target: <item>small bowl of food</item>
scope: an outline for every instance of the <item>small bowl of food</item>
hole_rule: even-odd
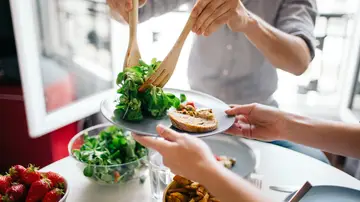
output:
[[[124,130],[116,126],[107,123],[91,127],[80,132],[71,139],[68,145],[69,155],[79,162],[79,166],[85,176],[99,184],[103,185],[122,184],[132,180],[138,179],[143,180],[147,170],[147,149],[134,140],[129,131]]]
[[[198,201],[205,202],[221,202],[217,199],[207,191],[205,187],[196,182],[194,182],[178,175],[175,175],[172,182],[168,185],[164,191],[163,198],[163,202],[168,202],[187,201],[194,202]]]
[[[205,187],[201,185],[197,182],[192,181],[178,175],[175,175],[172,182],[165,188],[163,195],[163,202],[174,202],[183,201],[198,202],[196,201],[205,202],[221,202],[217,199],[207,191]],[[217,162],[224,166],[225,168],[232,169],[236,163],[236,159],[234,158],[223,155],[219,156],[215,155],[214,156]]]

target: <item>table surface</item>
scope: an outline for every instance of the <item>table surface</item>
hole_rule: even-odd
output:
[[[282,201],[289,194],[270,190],[268,186],[301,186],[305,181],[309,181],[313,185],[335,185],[353,188],[360,190],[360,181],[345,173],[333,167],[312,158],[285,148],[270,144],[261,142],[243,139],[242,141],[251,147],[255,151],[260,152],[261,160],[257,172],[263,176],[263,183],[262,192],[274,201]],[[138,180],[125,186],[100,186],[83,176],[82,171],[77,165],[76,161],[70,157],[68,157],[53,163],[43,168],[42,171],[54,171],[64,176],[69,182],[70,191],[67,202],[100,202],[115,201],[138,202],[138,201],[147,202],[153,201],[151,198],[149,178],[141,185]]]

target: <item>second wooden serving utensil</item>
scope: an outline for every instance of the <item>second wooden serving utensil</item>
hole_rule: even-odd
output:
[[[130,29],[129,38],[129,42],[127,52],[125,56],[124,67],[123,65],[124,68],[129,67],[135,66],[139,64],[139,60],[141,56],[138,45],[137,38],[137,31],[138,17],[138,13],[139,1],[137,0],[132,0],[133,6],[133,8],[129,14],[129,31]]]
[[[164,60],[162,62],[160,65],[156,70],[145,82],[139,89],[140,93],[146,90],[148,86],[152,84],[153,85],[159,87],[164,87],[164,86],[168,81],[172,75],[174,71],[180,54],[185,41],[191,30],[193,25],[193,20],[190,16],[183,30],[175,44]]]

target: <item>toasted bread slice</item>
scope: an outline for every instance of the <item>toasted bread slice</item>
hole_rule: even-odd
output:
[[[218,128],[218,123],[216,119],[215,118],[211,119],[207,119],[199,117],[192,116],[187,114],[183,114],[176,111],[173,111],[168,113],[168,115],[171,121],[173,126],[180,130],[193,133],[200,133],[209,132],[214,130]]]

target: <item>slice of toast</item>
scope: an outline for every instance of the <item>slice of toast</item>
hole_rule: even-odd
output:
[[[218,128],[218,123],[216,119],[215,118],[211,119],[207,119],[199,117],[192,116],[187,114],[183,114],[176,111],[173,111],[168,113],[168,115],[171,121],[173,126],[180,130],[187,132],[194,133],[200,133],[209,132],[214,130]]]

